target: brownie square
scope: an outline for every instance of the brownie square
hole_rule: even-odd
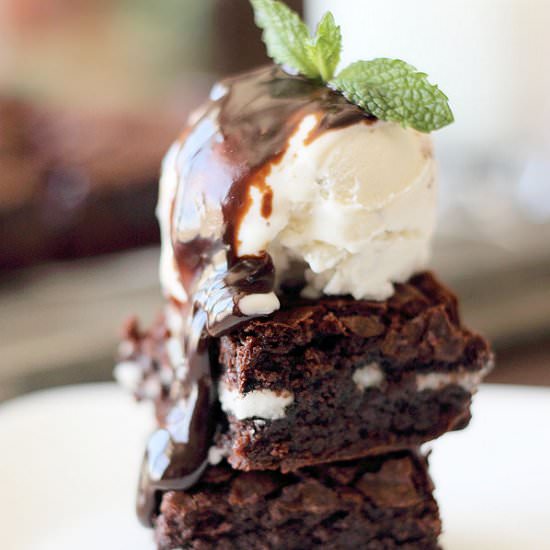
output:
[[[155,528],[158,547],[162,550],[181,548],[201,550],[212,549],[269,549],[302,550],[306,548],[342,549],[438,549],[437,541],[441,526],[425,459],[414,452],[403,452],[346,462],[312,467],[286,474],[274,471],[243,472],[232,469],[225,463],[209,467],[198,485],[187,491],[170,491],[163,495]]]
[[[230,464],[241,469],[281,468],[288,471],[315,463],[349,459],[393,449],[420,445],[451,430],[464,428],[469,423],[471,396],[493,362],[486,341],[461,326],[456,297],[428,273],[413,277],[407,284],[396,285],[395,295],[383,302],[337,298],[324,298],[312,303],[288,307],[267,318],[253,320],[221,339],[219,397],[229,423],[221,445],[228,450]]]
[[[492,367],[492,355],[486,341],[462,326],[455,296],[428,272],[396,286],[395,294],[385,302],[354,300],[346,297],[324,298],[310,302],[293,299],[272,315],[250,321],[213,343],[218,357],[218,392],[223,412],[220,431],[216,441],[216,452],[225,456],[233,467],[242,470],[280,469],[285,472],[316,464],[389,452],[396,449],[415,447],[448,431],[464,428],[469,423],[471,398],[484,375]],[[184,359],[177,336],[162,317],[148,333],[141,333],[135,323],[129,325],[118,370],[119,379],[140,396],[155,399],[160,425],[171,406],[170,389],[174,373]]]

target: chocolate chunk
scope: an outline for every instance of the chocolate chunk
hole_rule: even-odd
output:
[[[409,462],[397,460],[387,460],[382,466],[378,472],[368,472],[363,475],[356,485],[361,492],[370,499],[374,501],[377,506],[395,508],[406,508],[420,503],[422,499],[417,490],[414,484],[413,477],[414,472],[413,465]]]

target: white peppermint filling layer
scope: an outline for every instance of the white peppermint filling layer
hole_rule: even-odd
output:
[[[276,392],[271,390],[254,390],[243,395],[236,390],[228,389],[225,383],[221,382],[218,385],[219,399],[224,412],[233,416],[240,420],[251,418],[260,418],[270,420],[280,419],[286,417],[286,409],[294,400],[294,393],[284,390],[280,392]]]
[[[471,393],[475,392],[485,376],[492,369],[492,364],[490,363],[478,371],[467,371],[461,368],[458,372],[444,373],[417,374],[416,379],[416,385],[419,392],[426,390],[439,390],[450,385],[457,385]]]
[[[378,387],[381,386],[384,381],[385,377],[380,367],[377,363],[370,363],[356,370],[353,375],[353,380],[359,389],[363,391],[368,388]]]

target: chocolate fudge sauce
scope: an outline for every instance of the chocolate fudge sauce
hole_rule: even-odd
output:
[[[209,341],[250,318],[239,310],[239,300],[247,295],[268,293],[274,290],[275,275],[272,261],[267,253],[252,257],[238,257],[239,227],[251,204],[250,189],[255,186],[262,195],[261,214],[268,219],[271,213],[273,195],[266,179],[274,165],[282,159],[290,139],[306,115],[314,115],[318,121],[306,140],[311,141],[328,130],[370,120],[363,110],[349,103],[338,93],[299,76],[290,76],[272,65],[223,81],[214,87],[200,118],[182,138],[176,158],[179,185],[171,213],[172,242],[181,281],[188,298],[187,304],[180,304],[184,320],[183,341],[186,360],[172,397],[174,404],[165,426],[151,435],[144,460],[138,498],[138,515],[143,524],[150,525],[156,512],[158,491],[187,489],[198,480],[207,463],[208,452],[216,427],[218,406],[209,353]]]

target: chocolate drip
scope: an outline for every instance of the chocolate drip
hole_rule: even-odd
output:
[[[156,511],[158,491],[188,488],[199,479],[206,464],[208,451],[215,429],[218,408],[209,357],[209,341],[250,318],[239,310],[239,301],[247,295],[274,292],[274,267],[267,252],[255,257],[238,257],[238,236],[240,225],[251,204],[250,189],[255,186],[262,195],[261,215],[267,218],[271,215],[273,192],[265,181],[272,167],[282,159],[290,139],[306,115],[316,115],[317,124],[306,140],[311,141],[330,129],[370,120],[364,112],[335,92],[301,77],[288,75],[277,67],[269,66],[222,82],[215,87],[201,117],[185,135],[177,155],[179,185],[173,206],[171,223],[174,249],[180,277],[189,301],[181,307],[185,322],[183,338],[186,362],[174,396],[174,406],[166,426],[154,433],[150,440],[144,462],[138,500],[138,515],[143,523],[150,524]]]
[[[142,467],[137,503],[137,511],[140,521],[145,525],[150,525],[158,504],[158,491],[185,489],[197,482],[207,464],[207,454],[215,427],[215,416],[210,413],[215,399],[211,377],[208,375],[195,382],[188,397],[177,402],[171,410],[164,428],[156,430],[149,439]]]

